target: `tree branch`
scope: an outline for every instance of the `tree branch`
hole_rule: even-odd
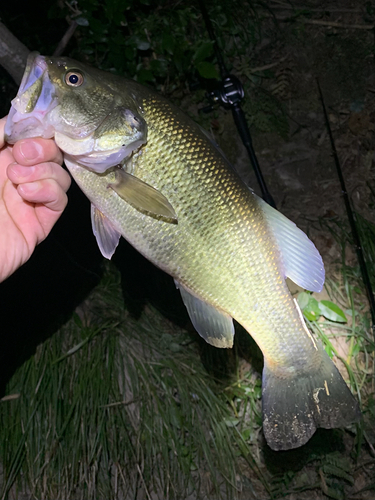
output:
[[[76,21],[72,21],[66,32],[60,41],[56,49],[53,54],[54,57],[57,57],[61,55],[64,51],[66,47],[74,33],[78,25]]]
[[[4,68],[12,77],[17,84],[19,85],[22,79],[27,59],[29,53],[29,49],[10,32],[3,23],[0,22],[0,63]]]

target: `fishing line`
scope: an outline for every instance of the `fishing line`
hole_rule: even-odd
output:
[[[354,245],[359,263],[362,277],[366,290],[370,307],[372,320],[372,331],[375,338],[375,301],[371,283],[366,263],[364,256],[360,238],[357,228],[355,213],[352,210],[342,171],[335,144],[322,92],[319,81],[317,78],[317,83],[326,124],[330,140],[332,153],[334,159],[343,197],[345,204],[346,210],[350,225],[354,243]]]

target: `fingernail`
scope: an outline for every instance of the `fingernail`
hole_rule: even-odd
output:
[[[35,142],[31,141],[23,141],[25,142],[21,142],[19,146],[19,150],[22,156],[27,160],[35,160],[42,156],[43,151],[41,145]]]
[[[40,190],[40,183],[38,182],[34,182],[30,183],[22,184],[18,186],[18,190],[21,191],[21,194],[26,195],[26,196],[35,193],[39,188]]]

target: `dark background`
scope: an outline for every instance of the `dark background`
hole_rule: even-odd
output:
[[[92,232],[90,218],[90,203],[73,182],[68,194],[69,202],[67,208],[47,239],[37,247],[29,261],[4,282],[0,284],[0,399],[4,394],[6,384],[18,366],[34,353],[37,345],[55,332],[71,315],[74,310],[100,280],[103,260]],[[31,1],[16,0],[11,2],[2,2],[0,8],[0,20],[31,50],[37,50],[43,54],[52,54],[68,27],[65,17],[69,13],[62,3],[49,0]],[[172,281],[148,262],[122,239],[113,259],[122,270],[124,286],[124,297],[135,316],[139,314],[147,297],[152,297],[166,310],[163,297],[167,296],[176,301],[176,309],[185,317],[178,295],[174,294]],[[0,111],[1,117],[8,113],[11,99],[15,96],[18,87],[0,65]],[[64,53],[77,55],[78,47],[77,38],[72,38]],[[174,315],[173,306],[168,314]]]

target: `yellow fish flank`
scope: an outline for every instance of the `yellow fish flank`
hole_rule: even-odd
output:
[[[197,134],[197,130],[178,121],[180,112],[166,102],[150,102],[148,106],[143,102],[144,116],[148,124],[148,143],[131,161],[132,174],[163,192],[177,213],[178,224],[171,224],[143,214],[119,198],[107,185],[115,182],[113,172],[105,176],[99,176],[79,167],[70,167],[73,176],[90,200],[110,220],[119,232],[126,230],[126,239],[151,261],[170,274],[196,296],[237,320],[250,332],[266,356],[275,363],[285,363],[292,356],[309,365],[313,362],[311,356],[315,350],[311,341],[305,334],[296,308],[280,271],[280,253],[267,226],[264,215],[255,196],[243,185],[202,133]],[[104,193],[98,200],[97,192]],[[294,349],[287,348],[291,341]]]
[[[218,347],[232,347],[234,331],[232,317],[245,328],[258,344],[264,355],[263,388],[263,405],[264,431],[267,442],[275,450],[294,448],[305,443],[319,427],[341,427],[359,419],[360,413],[356,402],[331,360],[307,329],[297,304],[291,296],[285,282],[287,275],[302,287],[315,291],[323,288],[324,270],[321,257],[311,241],[290,221],[265,203],[249,190],[204,132],[182,112],[162,97],[133,81],[94,69],[67,58],[48,58],[34,54],[30,55],[24,77],[8,118],[6,132],[9,142],[32,136],[54,137],[63,152],[66,165],[81,189],[91,201],[93,230],[103,255],[111,257],[121,236],[125,237],[139,252],[174,278],[195,328],[206,341]]]

